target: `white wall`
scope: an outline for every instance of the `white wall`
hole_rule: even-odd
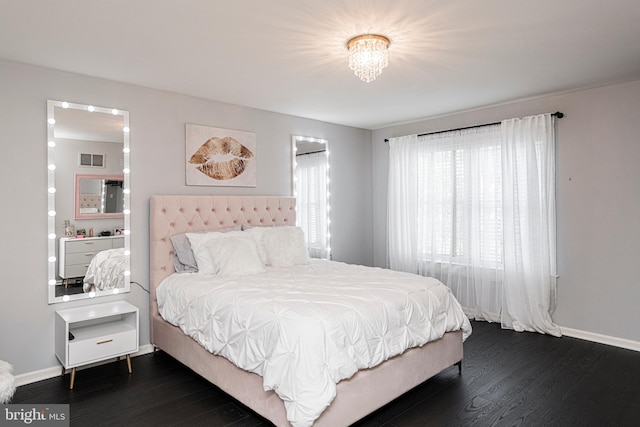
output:
[[[553,319],[562,327],[640,342],[640,274],[638,270],[640,251],[640,80],[566,94],[539,98],[373,131],[373,158],[374,262],[376,266],[386,266],[386,212],[388,147],[385,138],[495,122],[504,119],[560,110],[566,115],[557,124],[557,174],[558,306]]]
[[[53,323],[55,309],[91,303],[87,301],[52,305],[47,305],[46,274],[47,233],[46,226],[46,100],[51,99],[119,108],[130,111],[132,213],[132,279],[148,288],[148,198],[154,194],[208,194],[291,195],[291,134],[324,138],[330,140],[332,184],[332,247],[334,259],[372,265],[371,166],[371,131],[363,130],[226,104],[68,73],[0,61],[0,113],[2,200],[0,211],[1,237],[0,268],[3,273],[0,296],[0,358],[13,364],[17,375],[59,366],[54,355]],[[184,167],[185,145],[185,123],[208,125],[255,132],[257,137],[257,188],[186,187]],[[141,308],[141,345],[149,343],[148,320],[148,294],[132,284],[132,293],[100,300],[125,299]]]

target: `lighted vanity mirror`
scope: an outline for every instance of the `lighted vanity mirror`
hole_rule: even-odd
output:
[[[306,243],[311,257],[331,259],[330,236],[330,170],[328,141],[324,139],[293,135],[292,139],[293,167],[293,194],[296,198],[296,223],[305,231]]]
[[[48,200],[48,279],[47,286],[49,303],[55,303],[115,294],[130,291],[130,224],[129,113],[123,110],[59,101],[48,100],[47,104]]]

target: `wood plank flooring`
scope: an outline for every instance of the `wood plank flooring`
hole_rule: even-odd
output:
[[[519,333],[500,329],[499,325],[473,321],[474,332],[466,342],[462,375],[456,367],[451,367],[358,423],[358,427],[486,426],[640,426],[640,353],[566,337],[558,338],[531,333]],[[133,358],[133,375],[128,375],[125,360],[78,371],[74,390],[68,390],[69,375],[19,387],[11,403],[70,403],[72,426],[208,426],[259,427],[271,424],[162,352]]]

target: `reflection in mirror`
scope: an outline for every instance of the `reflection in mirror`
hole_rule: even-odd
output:
[[[331,259],[330,238],[330,191],[329,154],[328,141],[323,139],[299,136],[294,135],[292,139],[293,165],[293,193],[296,198],[296,222],[305,232],[307,246],[311,257]]]
[[[88,219],[123,218],[124,194],[124,175],[97,175],[75,174],[75,181],[74,212],[74,219]]]
[[[48,202],[48,287],[49,303],[53,303],[126,292],[130,291],[130,251],[129,116],[127,111],[51,100],[47,102]],[[76,199],[81,195],[86,195],[84,202]]]

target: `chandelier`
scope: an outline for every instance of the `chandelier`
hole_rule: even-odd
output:
[[[388,38],[380,35],[368,34],[355,37],[346,42],[349,53],[349,66],[360,79],[368,83],[374,80],[381,74],[383,69],[388,66],[388,49],[390,42]]]

